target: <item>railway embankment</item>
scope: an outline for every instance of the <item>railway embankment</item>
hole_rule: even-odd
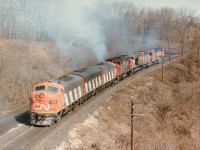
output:
[[[108,149],[130,149],[131,129],[131,125],[130,114],[131,110],[130,105],[132,100],[134,100],[134,113],[141,115],[134,117],[134,145],[135,149],[199,149],[200,136],[200,124],[199,120],[200,106],[199,96],[200,98],[200,63],[198,57],[196,57],[196,52],[192,52],[189,56],[181,58],[173,62],[164,65],[164,81],[161,80],[162,74],[161,69],[144,74],[132,81],[130,83],[114,93],[95,113],[89,115],[87,119],[81,123],[75,125],[70,131],[61,145],[57,146],[57,150],[64,149]]]

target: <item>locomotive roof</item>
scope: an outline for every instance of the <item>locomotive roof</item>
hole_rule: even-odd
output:
[[[52,82],[61,83],[62,81],[67,82],[69,82],[75,79],[76,77],[77,79],[77,75],[71,74],[66,74],[56,79],[52,80]]]
[[[107,61],[116,60],[122,60],[131,58],[127,55],[123,55],[119,56],[112,58],[107,59]]]
[[[73,71],[72,74],[81,76],[86,78],[87,77],[88,77],[95,74],[101,73],[101,69],[100,69],[96,67],[91,67],[89,68],[84,68]]]
[[[132,57],[139,57],[141,55],[139,54],[133,54]]]
[[[72,74],[70,73],[71,74],[66,74],[56,79],[52,80],[52,82],[54,82],[64,86],[65,88],[68,87],[68,89],[71,85],[81,82],[81,77],[77,75]]]
[[[96,65],[92,66],[95,67],[103,69],[109,69],[114,67],[115,65],[111,63],[107,62],[104,62],[100,63]]]
[[[104,67],[109,68],[116,66],[115,65],[109,62],[104,62],[94,65],[96,67],[101,67],[99,68],[103,67],[104,69]]]

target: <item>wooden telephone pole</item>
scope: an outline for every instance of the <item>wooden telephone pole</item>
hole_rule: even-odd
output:
[[[131,118],[131,150],[134,150],[134,124],[133,120],[135,116],[145,116],[145,114],[135,114],[134,111],[134,105],[135,103],[133,98],[131,98],[131,105],[129,105],[131,108],[131,113],[130,114],[118,113],[116,114],[118,115],[122,115],[127,116]]]
[[[164,73],[164,64],[163,57],[161,58],[162,60],[162,78],[161,82],[163,83]]]
[[[131,150],[134,150],[134,128],[133,124],[134,112],[133,105],[134,107],[134,102],[132,99],[131,104]]]
[[[144,114],[138,114],[134,113],[134,106],[135,102],[133,98],[131,98],[131,106],[130,104],[131,110],[131,114],[130,119],[131,117],[131,150],[134,150],[134,124],[133,120],[135,116],[141,116],[139,117],[143,116],[147,116]]]

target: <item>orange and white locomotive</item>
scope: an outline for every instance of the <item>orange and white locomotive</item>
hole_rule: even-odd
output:
[[[78,105],[79,105],[92,96],[96,94],[96,92],[102,91],[104,89],[108,86],[112,84],[116,78],[116,65],[112,63],[107,62],[98,64],[89,68],[80,69],[51,81],[39,84],[34,86],[30,100],[31,124],[38,125],[51,125],[59,120],[63,115],[72,110]]]

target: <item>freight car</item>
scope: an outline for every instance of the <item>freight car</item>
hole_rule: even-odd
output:
[[[77,70],[53,80],[39,84],[34,86],[30,99],[30,124],[34,125],[49,126],[53,124],[59,120],[62,116],[66,114],[77,106],[83,103],[98,92],[100,92],[109,86],[115,83],[124,78],[124,77],[144,68],[159,62],[161,58],[165,54],[159,49],[154,49],[152,50],[140,51],[140,52],[131,56],[127,55],[123,55],[116,57],[108,59],[104,62],[90,67]]]

